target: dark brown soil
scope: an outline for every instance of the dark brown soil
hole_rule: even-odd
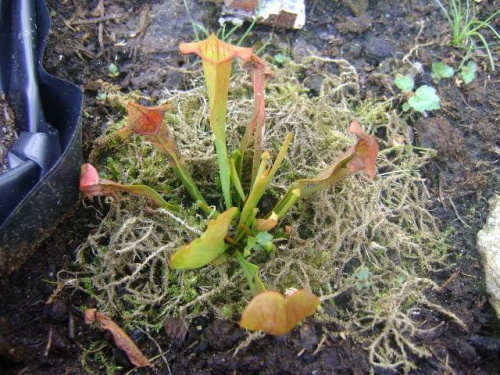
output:
[[[415,374],[497,374],[500,370],[500,325],[488,303],[484,288],[484,274],[476,248],[476,233],[484,223],[488,212],[487,201],[500,187],[498,164],[500,149],[500,84],[497,48],[495,56],[498,71],[487,72],[487,59],[477,54],[473,56],[479,67],[478,78],[471,84],[458,87],[453,80],[443,80],[437,85],[443,109],[424,115],[409,116],[409,129],[415,134],[415,145],[436,148],[437,156],[423,172],[433,199],[433,211],[445,228],[452,226],[455,230],[453,246],[455,266],[432,277],[444,288],[429,297],[452,311],[466,323],[468,330],[464,331],[449,323],[425,337],[418,337],[434,352],[431,359],[414,359],[420,365]],[[76,83],[86,94],[83,122],[84,152],[88,157],[94,139],[105,129],[106,120],[114,110],[96,99],[101,80],[121,86],[123,91],[139,90],[153,98],[159,97],[163,88],[184,89],[185,84],[181,76],[168,68],[186,64],[175,48],[180,41],[192,39],[192,30],[181,1],[167,0],[134,1],[104,0],[104,14],[98,10],[98,0],[48,0],[52,21],[52,33],[45,58],[45,66],[50,73]],[[419,76],[419,84],[432,84],[429,66],[439,60],[458,66],[463,52],[446,45],[450,30],[434,1],[371,1],[367,11],[354,14],[350,8],[335,1],[308,1],[307,25],[303,31],[284,31],[258,25],[248,42],[256,43],[274,33],[277,37],[268,51],[281,51],[286,44],[293,59],[299,60],[309,50],[325,56],[343,57],[353,64],[359,72],[365,98],[391,96],[397,92],[390,78],[408,69],[401,61],[409,51],[419,45],[407,59],[424,65],[425,73]],[[75,207],[71,217],[60,225],[55,235],[43,243],[39,250],[20,271],[0,281],[0,374],[85,374],[79,358],[92,339],[104,335],[85,326],[78,307],[91,305],[90,297],[80,294],[64,295],[51,305],[45,304],[53,292],[57,271],[70,266],[76,249],[99,221],[101,208],[81,204]],[[341,327],[324,327],[310,320],[285,338],[265,337],[234,356],[232,351],[242,340],[242,331],[233,324],[215,319],[211,316],[198,317],[188,328],[175,321],[167,322],[166,333],[158,339],[170,368],[160,373],[222,374],[227,373],[295,374],[364,374],[370,371],[367,353],[360,345],[330,334],[319,353],[314,353],[323,332],[341,332]],[[215,29],[217,9],[214,4],[189,0],[193,18]],[[147,354],[156,350],[144,334],[139,331],[131,334]],[[117,349],[110,354],[122,368],[116,373],[126,373],[133,368]],[[499,6],[496,0],[482,0],[480,18],[492,14]],[[79,21],[111,14],[118,15],[117,19],[101,23],[78,24]],[[120,68],[120,76],[110,77],[107,66],[113,62]],[[322,81],[309,79],[311,90],[319,89]],[[149,6],[152,23],[144,22]],[[439,322],[440,316],[436,314],[425,318]],[[377,370],[381,375],[392,372]],[[144,369],[134,373],[148,373]],[[494,27],[500,27],[498,18]]]

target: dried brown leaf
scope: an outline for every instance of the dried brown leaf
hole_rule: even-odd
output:
[[[119,327],[113,320],[106,315],[97,311],[94,307],[86,310],[84,314],[84,320],[86,324],[91,324],[95,322],[99,323],[101,329],[108,331],[112,336],[116,346],[120,349],[123,350],[132,364],[137,367],[152,367],[151,363],[144,355],[124,330]]]

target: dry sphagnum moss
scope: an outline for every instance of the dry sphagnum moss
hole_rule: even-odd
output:
[[[414,334],[433,329],[417,318],[426,309],[438,311],[460,325],[464,324],[456,316],[425,298],[425,290],[439,287],[427,277],[432,271],[446,266],[447,246],[427,208],[428,194],[419,170],[432,154],[431,150],[413,149],[407,135],[407,126],[392,109],[390,100],[360,102],[358,77],[354,68],[344,60],[331,60],[312,57],[301,65],[292,64],[277,72],[267,91],[267,129],[264,147],[275,156],[286,133],[293,132],[295,137],[285,162],[276,175],[269,198],[277,199],[295,179],[314,176],[354,142],[347,130],[349,122],[356,119],[379,138],[382,150],[378,159],[379,176],[373,182],[361,174],[350,177],[338,186],[316,194],[308,201],[299,202],[282,221],[293,227],[293,234],[289,240],[279,242],[275,254],[267,259],[257,254],[251,260],[260,266],[262,279],[273,289],[283,292],[288,288],[304,288],[322,297],[324,307],[314,316],[318,322],[331,323],[325,327],[344,327],[338,334],[350,336],[368,350],[372,365],[409,370],[414,367],[410,355],[427,356],[431,353],[413,338]],[[101,312],[120,317],[125,326],[159,330],[166,317],[182,315],[188,319],[210,310],[222,318],[235,320],[251,296],[244,277],[236,262],[231,261],[221,266],[181,272],[168,270],[168,261],[173,252],[199,235],[208,219],[199,216],[162,155],[139,137],[125,142],[118,141],[114,133],[121,125],[119,120],[97,144],[92,160],[107,176],[123,183],[144,183],[164,192],[165,198],[185,205],[187,211],[175,216],[166,211],[152,209],[145,200],[131,196],[109,199],[110,210],[98,228],[78,250],[77,272],[71,272],[72,284],[94,295]],[[191,91],[165,93],[166,99],[175,104],[175,111],[166,115],[178,144],[202,192],[213,205],[220,202],[216,156],[212,145],[208,122],[208,104],[199,78],[197,84]],[[227,127],[229,150],[236,149],[253,110],[250,80],[245,72],[237,71],[231,85]],[[309,96],[300,78],[307,71],[323,78],[322,88],[318,96]],[[111,93],[107,97],[118,106],[123,105],[124,96]],[[344,295],[343,303],[335,304],[339,295]],[[334,316],[326,312],[337,311]]]

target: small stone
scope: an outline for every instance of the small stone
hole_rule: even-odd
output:
[[[69,316],[69,312],[67,304],[61,301],[57,300],[52,303],[45,305],[44,310],[44,315],[50,320],[55,323],[65,323]]]
[[[486,286],[487,291],[490,296],[489,302],[494,308],[500,320],[500,195],[496,195],[489,201],[491,210],[486,223],[482,229],[477,233],[477,240],[478,250],[482,257],[485,272]]]
[[[249,21],[253,20],[258,10],[258,23],[264,24],[287,29],[302,29],[306,20],[305,0],[267,0],[262,2],[260,10],[253,0],[226,0],[225,5],[222,9],[222,16],[219,20],[220,25],[229,22],[235,24],[242,24],[245,20]]]
[[[369,35],[363,43],[364,55],[373,60],[377,63],[387,58],[395,56],[395,50],[392,44],[381,36],[377,36]]]
[[[367,11],[368,5],[368,0],[342,0],[342,3],[348,7],[349,7],[352,12],[356,15],[359,15]]]
[[[181,347],[184,342],[189,329],[189,325],[185,319],[179,318],[167,318],[164,323],[164,329],[169,341],[177,347]]]
[[[300,331],[301,343],[304,348],[307,352],[311,353],[315,349],[318,344],[318,339],[314,330],[312,326],[308,324],[304,324],[300,327]]]
[[[233,347],[244,335],[243,331],[234,324],[230,322],[218,319],[216,319],[207,329],[204,333],[204,337],[205,337],[210,347],[218,351],[227,350]]]

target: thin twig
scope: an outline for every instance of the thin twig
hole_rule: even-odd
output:
[[[51,324],[50,326],[48,340],[47,345],[44,352],[44,357],[48,357],[51,349],[53,338],[53,327]]]
[[[100,52],[101,54],[104,50],[104,42],[103,38],[104,28],[104,24],[103,22],[99,22],[98,27],[98,39],[100,48]],[[105,13],[103,0],[100,0],[99,4],[98,5],[99,16],[104,18]]]
[[[169,217],[188,230],[199,236],[200,236],[204,233],[196,228],[195,228],[188,225],[186,220],[183,220],[165,209],[161,208],[158,209],[153,212],[159,213],[161,214]]]
[[[315,356],[323,347],[327,339],[327,333],[324,333],[316,349],[313,351],[312,355]],[[326,331],[323,327],[323,331],[325,332]]]
[[[452,199],[450,198],[448,198],[451,205],[453,209],[458,220],[467,228],[471,228],[462,218],[458,212],[458,211]]]
[[[414,43],[415,43],[413,47],[410,50],[402,59],[402,61],[411,64],[410,60],[409,59],[415,52],[415,56],[418,57],[418,52],[419,48],[428,46],[433,44],[433,42],[431,42],[424,44],[419,44],[418,41],[424,29],[425,24],[423,20],[420,22],[421,26],[420,29],[415,39]]]
[[[69,21],[69,25],[73,26],[80,25],[85,25],[104,22],[112,20],[116,20],[127,17],[129,15],[125,14],[112,14],[110,15],[109,15],[93,18],[82,20]]]
[[[167,358],[165,357],[161,348],[157,341],[145,330],[140,327],[137,328],[144,333],[156,346],[159,352],[159,354],[165,364],[167,368],[168,374],[170,375],[172,374]]]

